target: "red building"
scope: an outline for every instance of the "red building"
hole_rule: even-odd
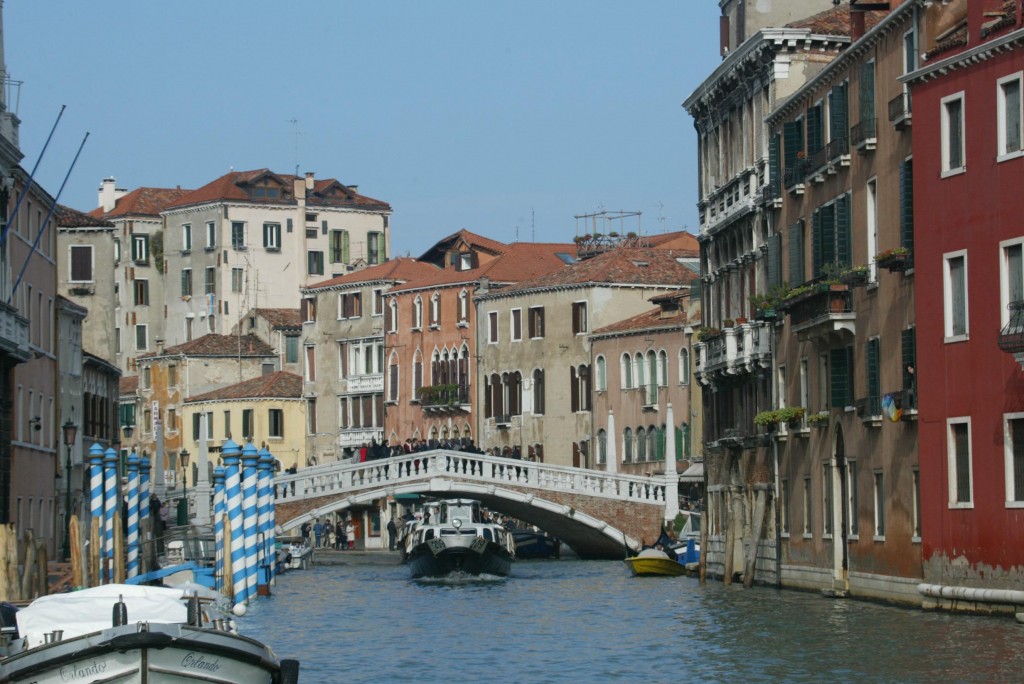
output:
[[[1024,302],[1024,215],[1022,122],[1024,79],[1024,44],[1020,0],[972,0],[920,6],[928,14],[927,35],[921,36],[922,67],[904,77],[912,95],[915,219],[914,262],[916,301],[922,540],[925,605],[988,610],[1024,601],[1024,356],[1012,355],[1024,351],[1024,329],[1014,304]],[[960,601],[932,596],[942,587],[957,587]],[[987,600],[977,589],[1010,589],[1013,593]]]

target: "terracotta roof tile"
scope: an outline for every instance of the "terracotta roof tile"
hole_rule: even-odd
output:
[[[104,214],[100,209],[94,210],[90,215],[100,215],[109,219],[130,216],[145,216],[158,217],[163,210],[191,191],[179,188],[171,189],[140,187],[117,199],[114,209]]]
[[[140,355],[138,359],[156,358],[170,356],[233,356],[252,357],[275,356],[275,352],[270,346],[254,335],[245,335],[241,336],[213,334],[211,333],[182,344],[167,348],[163,353],[156,353]]]
[[[378,281],[408,281],[423,277],[428,277],[440,270],[437,266],[407,257],[392,258],[384,263],[366,268],[302,288],[306,291],[344,285]]]
[[[576,245],[568,243],[514,243],[504,246],[505,253],[478,268],[460,271],[453,268],[437,269],[431,274],[411,280],[391,291],[397,292],[462,283],[476,282],[485,276],[495,283],[514,283],[544,275],[566,267],[566,261],[557,255],[562,254],[574,260],[576,252]]]
[[[809,29],[812,33],[826,35],[840,35],[847,36],[851,35],[850,8],[846,6],[837,6],[831,9],[823,11],[800,20],[789,23],[785,27]],[[865,30],[869,30],[888,14],[888,10],[872,10],[865,12]]]
[[[685,312],[678,310],[668,317],[663,317],[662,311],[660,307],[592,331],[595,336],[610,333],[617,333],[655,329],[658,328],[671,329],[683,327],[687,324],[687,318]]]
[[[502,254],[508,249],[509,245],[474,233],[465,229],[461,229],[457,232],[443,238],[435,243],[429,250],[419,257],[420,261],[436,262],[443,259],[445,253],[449,246],[461,240],[475,248],[496,255]]]
[[[137,393],[139,386],[139,377],[135,375],[133,376],[122,376],[119,381],[119,392],[121,396],[129,395]]]
[[[257,308],[255,311],[257,315],[261,316],[268,321],[273,329],[300,329],[302,326],[301,313],[299,308]]]
[[[252,202],[262,202],[275,205],[296,205],[293,193],[294,181],[306,179],[294,175],[277,174],[265,168],[249,171],[230,172],[181,197],[169,207],[175,208],[228,200]],[[307,207],[327,206],[373,208],[383,210],[391,210],[388,203],[357,193],[352,186],[346,186],[334,179],[315,180],[313,189],[307,192]],[[282,185],[282,196],[260,199],[252,197],[244,186],[264,178],[269,178],[273,183]]]
[[[278,371],[273,373],[248,380],[202,394],[187,398],[186,403],[205,401],[240,399],[279,398],[298,398],[302,397],[303,380],[300,376],[286,371]]]
[[[607,251],[592,258],[503,290],[502,293],[515,292],[551,287],[596,283],[614,284],[618,283],[664,285],[674,283],[682,286],[699,278],[699,274],[679,261],[684,258],[693,259],[699,255],[691,250],[666,250],[654,248],[618,248]]]
[[[64,228],[77,228],[114,227],[113,223],[100,217],[84,213],[66,206],[58,204],[56,210],[57,226]]]

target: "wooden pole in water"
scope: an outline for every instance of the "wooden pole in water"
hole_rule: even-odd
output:
[[[25,530],[23,538],[25,550],[25,556],[21,580],[21,596],[25,599],[30,599],[35,597],[33,590],[33,580],[35,576],[34,568],[36,560],[36,546],[33,531],[30,529]]]
[[[123,531],[121,519],[121,512],[118,508],[114,513],[114,549],[113,566],[114,582],[120,584],[124,582],[125,576],[125,566],[124,543]]]
[[[7,579],[9,600],[15,601],[21,599],[20,585],[18,572],[19,558],[19,550],[15,524],[11,523],[6,526],[6,546],[7,568]]]
[[[37,596],[45,596],[49,594],[48,552],[45,541],[41,540],[37,541],[36,564],[36,568]]]
[[[77,515],[71,515],[69,523],[70,545],[71,558],[72,586],[76,589],[84,587],[81,538],[80,523]]]
[[[9,587],[7,575],[8,560],[7,553],[7,531],[8,529],[6,525],[0,525],[0,602],[5,602],[10,600],[9,594]]]
[[[234,596],[232,563],[230,550],[231,548],[232,530],[229,516],[225,512],[223,527],[223,587],[222,591],[224,595],[233,600]]]
[[[90,585],[94,587],[103,584],[103,579],[100,557],[102,544],[102,540],[100,536],[100,529],[101,521],[99,517],[93,516],[91,520],[89,551],[89,577]]]

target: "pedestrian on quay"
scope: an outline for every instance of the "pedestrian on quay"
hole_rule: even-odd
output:
[[[350,518],[346,524],[345,531],[345,535],[347,542],[349,550],[354,550],[355,542],[355,531],[354,526]]]
[[[301,525],[300,530],[301,534],[304,539],[307,546],[311,546],[311,539],[310,539],[312,527],[308,520]]]
[[[345,526],[343,520],[339,519],[336,524],[335,529],[335,533],[336,543],[335,548],[338,550],[344,550],[347,546],[347,542],[345,534]]]
[[[389,537],[389,550],[395,550],[396,546],[397,534],[397,527],[395,522],[393,518],[389,520],[387,525],[387,529]]]
[[[313,527],[313,531],[315,540],[315,544],[314,548],[321,549],[321,542],[323,531],[323,526],[319,518],[317,518]]]

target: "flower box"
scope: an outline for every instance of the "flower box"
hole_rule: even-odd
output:
[[[875,260],[876,264],[880,267],[885,268],[891,272],[905,271],[912,266],[912,257],[911,253],[908,249],[900,247],[887,250],[876,255]]]

